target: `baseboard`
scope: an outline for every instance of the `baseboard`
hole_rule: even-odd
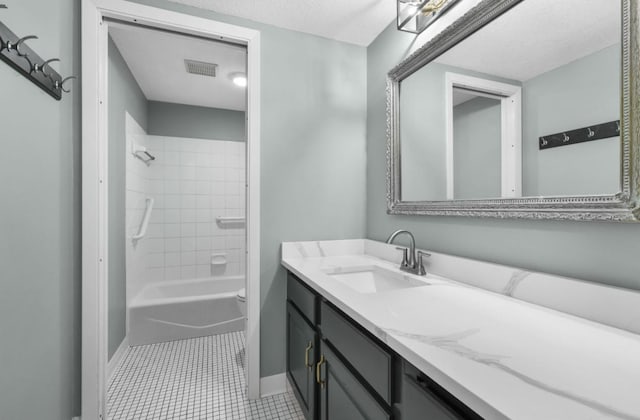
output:
[[[125,337],[116,351],[108,362],[107,365],[107,380],[109,380],[118,365],[122,359],[125,353],[129,346],[128,336]]]
[[[277,394],[281,394],[287,392],[287,378],[285,373],[260,378],[260,392],[261,398]]]

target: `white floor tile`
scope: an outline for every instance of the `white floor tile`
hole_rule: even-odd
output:
[[[245,340],[242,331],[227,334],[134,347],[130,347],[108,385],[108,419],[113,420],[158,420],[163,419],[208,420],[212,419],[231,420],[300,420],[305,419],[293,394],[288,393],[271,396],[255,401],[247,401],[244,368]]]

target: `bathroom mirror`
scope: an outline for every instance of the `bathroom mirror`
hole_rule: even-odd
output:
[[[595,0],[484,0],[388,73],[387,83],[388,105],[387,201],[389,214],[443,215],[512,218],[636,221],[640,218],[640,209],[637,204],[640,176],[638,129],[638,83],[630,76],[638,71],[638,0],[599,1]]]

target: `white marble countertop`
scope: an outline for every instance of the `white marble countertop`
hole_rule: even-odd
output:
[[[283,243],[282,264],[328,300],[482,416],[489,419],[640,419],[640,335],[526,302],[501,294],[431,275],[421,278],[426,282],[424,286],[367,294],[360,293],[327,275],[326,271],[334,267],[373,265],[396,270],[398,265],[382,258],[387,251],[365,253],[364,243],[380,244],[364,240]],[[383,249],[388,245],[368,247]]]

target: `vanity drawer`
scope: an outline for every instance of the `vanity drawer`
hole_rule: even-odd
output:
[[[422,418],[426,418],[436,420],[482,420],[482,418],[452,395],[405,360],[403,369],[401,399],[401,420],[410,420]]]
[[[317,295],[292,273],[288,272],[287,285],[287,298],[307,319],[313,326],[317,324],[316,308],[317,302]]]
[[[391,354],[368,337],[340,313],[325,302],[321,304],[321,329],[323,337],[341,354],[358,373],[379,395],[388,404],[392,405],[392,392],[391,387],[393,358]]]

